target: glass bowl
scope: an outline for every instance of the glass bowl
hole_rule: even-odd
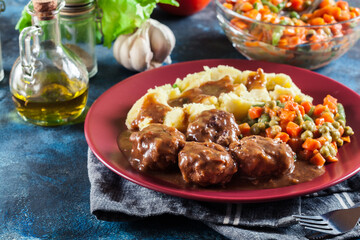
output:
[[[226,0],[215,0],[217,16],[220,25],[228,38],[237,50],[248,59],[259,60],[288,64],[309,69],[316,69],[326,65],[346,53],[357,41],[360,37],[360,16],[351,19],[346,21],[330,24],[313,26],[295,26],[267,23],[249,18],[223,6]],[[359,7],[360,0],[349,0],[349,5],[355,7]],[[293,36],[283,41],[282,37],[287,34]],[[316,38],[312,35],[322,36]],[[301,42],[298,38],[302,38]]]

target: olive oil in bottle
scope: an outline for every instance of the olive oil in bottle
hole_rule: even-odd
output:
[[[61,44],[61,39],[58,21],[58,13],[65,4],[64,0],[32,0],[27,6],[27,11],[31,14],[34,25],[23,30],[20,35],[20,58],[16,61],[10,74],[10,88],[17,112],[25,120],[36,125],[47,126],[52,126],[65,124],[72,121],[81,115],[85,108],[88,96],[88,86],[89,82],[88,75],[85,65],[81,61],[79,57]],[[33,39],[31,47],[31,39]]]
[[[88,94],[88,88],[85,86],[79,90],[72,92],[70,89],[56,83],[52,83],[43,88],[41,93],[37,95],[33,95],[29,97],[25,97],[16,93],[12,97],[19,115],[25,120],[37,125],[50,126],[65,124],[79,117],[83,111],[86,105]]]

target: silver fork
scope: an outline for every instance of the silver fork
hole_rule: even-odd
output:
[[[333,235],[337,235],[342,234],[351,230],[355,227],[359,220],[360,216],[360,202],[348,209],[343,209],[331,211],[322,215],[318,216],[292,215],[299,223],[301,225],[308,229],[328,234]]]

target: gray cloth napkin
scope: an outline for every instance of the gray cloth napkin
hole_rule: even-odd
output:
[[[90,199],[91,211],[98,219],[110,221],[128,221],[153,216],[158,216],[166,214],[180,215],[196,220],[201,221],[216,231],[231,239],[304,239],[307,232],[292,218],[293,214],[318,215],[328,211],[343,208],[348,208],[360,201],[360,173],[343,182],[325,190],[309,195],[281,201],[264,203],[242,204],[234,204],[203,202],[176,197],[157,192],[143,187],[126,180],[114,173],[101,163],[89,149],[88,154],[88,172],[91,185]],[[354,230],[343,235],[331,239],[353,239],[360,238],[360,229],[358,225]]]

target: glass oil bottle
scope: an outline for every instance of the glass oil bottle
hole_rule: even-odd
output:
[[[16,108],[20,116],[25,120],[34,124],[44,126],[52,126],[65,124],[72,121],[81,115],[85,108],[88,96],[88,86],[89,82],[88,75],[85,65],[81,61],[79,57],[61,44],[61,39],[58,18],[59,12],[65,3],[64,0],[33,0],[27,6],[27,10],[32,16],[32,26],[24,29],[19,36],[20,56],[14,64],[10,76],[10,88]]]

